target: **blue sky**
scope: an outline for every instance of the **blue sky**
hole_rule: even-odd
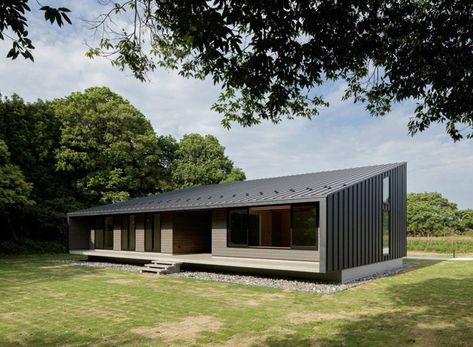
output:
[[[31,17],[30,31],[36,47],[34,63],[20,60],[12,61],[5,58],[10,42],[0,42],[0,94],[9,95],[16,92],[27,100],[56,98],[93,86],[106,86],[126,98],[147,116],[158,134],[171,134],[178,138],[189,132],[216,135],[234,162],[245,171],[249,179],[365,165],[404,161],[408,161],[408,190],[413,192],[438,191],[464,208],[473,208],[473,140],[453,143],[441,126],[435,126],[423,133],[411,138],[407,132],[407,122],[413,111],[413,103],[396,104],[388,116],[381,118],[371,118],[362,105],[340,101],[343,94],[343,84],[337,83],[324,86],[322,93],[330,101],[331,107],[312,120],[298,119],[285,121],[277,126],[267,122],[251,128],[244,128],[234,125],[230,131],[220,125],[221,116],[210,110],[210,106],[216,99],[220,89],[208,81],[187,80],[167,71],[157,71],[151,75],[151,83],[142,83],[133,79],[128,72],[121,72],[111,66],[106,59],[89,60],[84,54],[87,49],[85,41],[93,43],[96,39],[81,19],[91,19],[91,13],[99,13],[95,1],[64,2],[64,6],[72,9],[73,26],[58,29],[43,21],[40,14],[36,11],[37,5],[32,3],[34,13]]]

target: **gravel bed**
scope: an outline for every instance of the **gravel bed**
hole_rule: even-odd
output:
[[[106,268],[115,269],[128,272],[140,272],[143,267],[142,266],[126,264],[119,263],[101,262],[90,261],[80,260],[56,260],[53,262],[71,265],[75,265],[91,267],[96,268]]]
[[[185,271],[169,275],[169,276],[199,279],[253,286],[261,286],[275,288],[292,291],[298,291],[330,294],[351,288],[367,282],[374,279],[393,275],[415,267],[415,264],[404,264],[402,268],[394,270],[378,273],[357,280],[342,284],[323,282],[279,278],[261,277],[255,276],[220,273],[193,271]]]
[[[357,280],[342,284],[315,281],[265,277],[214,272],[192,271],[181,271],[183,272],[167,275],[170,276],[184,278],[189,278],[253,286],[259,286],[275,288],[292,291],[298,291],[329,294],[334,293],[358,286],[371,280],[396,274],[416,267],[416,264],[404,264],[402,268],[398,269],[374,274]],[[115,263],[78,260],[55,260],[54,262],[63,264],[84,266],[98,268],[106,268],[115,269],[128,272],[140,272],[143,266]]]

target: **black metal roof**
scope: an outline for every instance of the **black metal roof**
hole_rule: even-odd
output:
[[[99,206],[69,213],[68,217],[150,212],[188,210],[261,205],[271,205],[314,201],[359,182],[405,164],[403,163],[392,163],[388,164],[319,172],[253,180],[220,184],[216,184],[182,189],[111,204]]]

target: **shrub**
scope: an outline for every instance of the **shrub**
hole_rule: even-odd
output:
[[[23,239],[15,241],[0,241],[0,254],[6,254],[10,255],[15,254],[42,253],[62,253],[66,251],[66,247],[58,242],[44,241],[40,241],[28,239]]]

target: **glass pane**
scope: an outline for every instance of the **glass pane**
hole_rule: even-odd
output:
[[[122,216],[121,219],[121,249],[124,250],[129,250],[129,231],[128,220],[128,216]]]
[[[129,216],[129,250],[134,251],[135,249],[135,237],[136,233],[135,222],[135,217],[136,216],[133,215]]]
[[[144,227],[145,231],[145,251],[152,251],[152,215],[145,215]]]
[[[113,249],[113,230],[114,226],[113,221],[113,217],[110,216],[105,218],[105,223],[104,234],[105,232],[104,239],[104,248],[107,249]]]
[[[389,204],[390,202],[390,181],[389,177],[385,177],[383,180],[383,203],[385,204]]]
[[[230,210],[229,215],[229,230],[230,236],[229,240],[230,244],[237,245],[248,245],[248,236],[247,232],[248,226],[248,216],[246,208],[241,210]]]
[[[104,233],[103,229],[97,229],[96,227],[95,232],[95,248],[98,249],[103,249],[104,247],[104,241],[103,243],[104,237]]]
[[[158,213],[159,214],[154,214],[153,227],[153,251],[158,252],[160,252],[161,244],[161,225],[160,214]]]
[[[390,242],[390,211],[388,210],[384,210],[383,213],[383,254],[389,254]]]
[[[292,246],[313,247],[317,247],[317,219],[316,208],[311,206],[302,206],[300,207],[293,207],[292,214]]]
[[[259,246],[260,244],[260,216],[258,215],[251,214],[247,217],[249,218],[248,223],[248,245],[253,246]]]
[[[103,217],[97,217],[95,220],[95,230],[94,245],[96,249],[103,249],[104,247],[104,229],[103,231],[105,221]]]

